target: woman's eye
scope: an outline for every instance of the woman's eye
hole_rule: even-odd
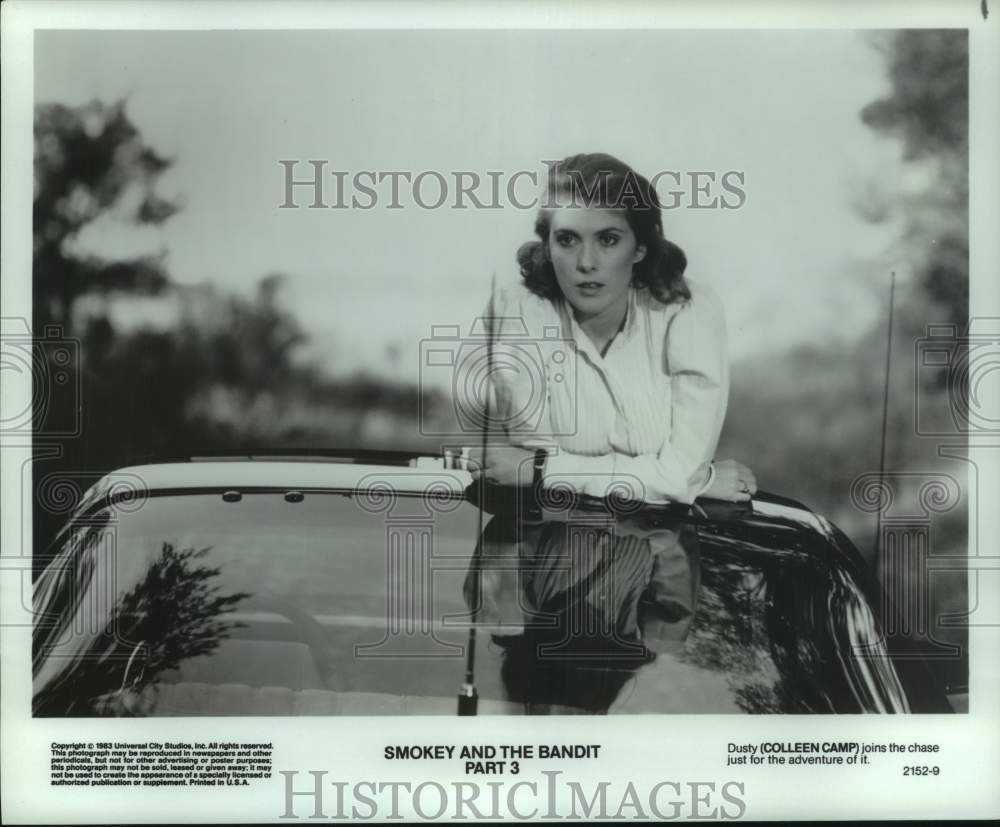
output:
[[[616,245],[619,241],[619,237],[615,235],[606,235],[600,237],[600,242],[603,246],[608,247],[612,247]]]
[[[574,237],[571,235],[565,234],[561,234],[556,236],[556,241],[559,246],[563,247],[567,247],[571,246],[574,241]]]

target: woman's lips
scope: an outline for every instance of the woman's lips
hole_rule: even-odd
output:
[[[595,295],[604,285],[599,282],[588,281],[579,283],[576,286],[578,291],[586,295]]]

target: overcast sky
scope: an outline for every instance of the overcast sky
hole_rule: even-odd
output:
[[[128,97],[128,113],[154,148],[177,161],[163,180],[162,193],[181,199],[185,208],[161,228],[143,233],[110,219],[92,230],[82,243],[109,254],[164,247],[174,279],[246,290],[268,271],[289,274],[286,302],[314,337],[316,350],[335,373],[364,369],[415,376],[419,342],[434,324],[467,323],[486,302],[492,271],[503,281],[517,278],[513,252],[532,235],[534,212],[507,205],[501,210],[420,209],[403,181],[401,210],[375,209],[283,210],[283,159],[326,159],[328,170],[479,172],[544,171],[543,161],[582,151],[610,151],[648,176],[663,171],[743,172],[746,202],[739,210],[676,208],[665,213],[665,233],[689,253],[689,277],[711,283],[726,304],[734,360],[800,341],[829,341],[856,333],[882,311],[870,288],[872,273],[884,270],[898,226],[866,223],[856,210],[874,180],[892,188],[901,171],[897,145],[874,134],[859,121],[859,109],[888,90],[882,59],[865,34],[844,31],[565,32],[496,30],[469,32],[48,32],[36,36],[36,101],[72,104]],[[390,345],[402,354],[394,365],[386,360]],[[429,182],[423,196],[434,201],[437,186]]]

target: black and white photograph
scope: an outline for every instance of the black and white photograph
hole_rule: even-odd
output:
[[[985,1],[861,21],[768,10],[770,24],[727,22],[716,4],[709,25],[641,6],[617,22],[558,25],[558,17],[430,18],[383,3],[377,24],[295,5],[290,19],[213,3],[185,19],[169,3],[49,4],[19,30],[30,3],[6,3],[4,140],[25,158],[5,163],[3,288],[4,714],[34,745],[26,762],[54,810],[16,808],[16,820],[188,819],[215,793],[213,819],[705,818],[996,815],[997,702],[975,677],[997,675],[995,509],[1000,323],[996,286],[995,209],[997,136],[995,13]],[[828,810],[774,798],[807,778]],[[889,794],[856,791],[887,777],[913,795],[891,812]],[[8,93],[14,45],[20,70],[17,129]],[[390,804],[381,776],[414,782]],[[160,813],[136,809],[143,793],[162,803]],[[952,807],[959,786],[972,809]]]

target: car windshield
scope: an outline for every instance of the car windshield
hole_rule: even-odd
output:
[[[153,495],[134,508],[105,509],[79,521],[67,535],[60,555],[36,585],[35,712],[39,715],[169,715],[454,714],[466,670],[470,624],[476,623],[475,678],[480,713],[827,711],[830,680],[810,695],[784,661],[804,658],[800,636],[779,640],[786,621],[774,614],[774,592],[784,587],[747,550],[720,536],[701,541],[684,521],[578,513],[532,520],[488,513],[481,536],[478,507],[460,497],[402,496],[374,489],[361,495],[325,492],[204,493]]]

